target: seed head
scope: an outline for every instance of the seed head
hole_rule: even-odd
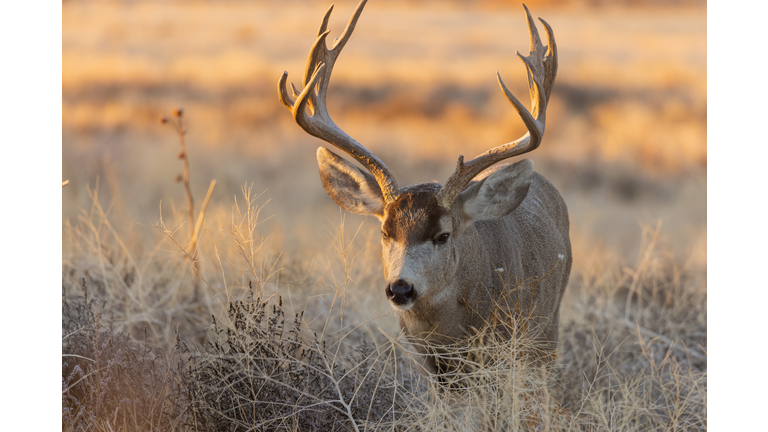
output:
[[[183,116],[183,109],[181,108],[176,108],[175,110],[174,108],[173,114],[175,117],[179,118]]]
[[[178,155],[178,159],[183,159],[185,157],[185,153],[184,152],[180,152]]]
[[[159,122],[160,124],[164,124],[168,123],[168,121],[166,117],[164,116],[160,116],[159,118]]]
[[[181,176],[183,175],[179,174],[175,177],[175,181],[178,183],[182,182],[183,177]]]

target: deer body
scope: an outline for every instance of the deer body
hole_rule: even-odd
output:
[[[499,76],[500,87],[530,131],[520,139],[494,148],[466,163],[460,155],[456,170],[444,185],[436,182],[398,188],[395,178],[378,158],[336,126],[328,115],[325,102],[331,71],[340,51],[348,40],[366,3],[362,0],[341,37],[328,49],[325,43],[327,22],[332,8],[326,13],[308,59],[301,92],[293,89],[294,102],[286,89],[287,73],[277,83],[280,99],[305,131],[330,143],[352,156],[368,170],[362,170],[321,146],[317,153],[321,180],[326,191],[337,204],[351,212],[375,216],[380,220],[382,233],[382,257],[386,285],[384,293],[398,313],[400,325],[422,355],[422,364],[428,372],[446,372],[440,359],[441,347],[453,345],[499,319],[515,319],[544,353],[554,351],[557,339],[560,302],[568,280],[572,261],[567,207],[560,194],[544,177],[533,171],[533,164],[529,159],[500,167],[494,164],[510,157],[528,152],[539,146],[544,132],[546,107],[557,70],[557,53],[551,28],[546,23],[548,47],[542,44],[527,7],[526,12],[531,39],[530,56],[518,55],[526,65],[533,108],[529,111],[509,92]],[[510,337],[511,326],[494,326],[494,330],[503,337]]]
[[[552,351],[557,340],[560,300],[567,284],[572,262],[567,208],[560,194],[544,177],[533,172],[526,196],[514,210],[502,218],[466,223],[467,215],[457,206],[453,212],[443,209],[435,201],[435,191],[440,186],[434,182],[406,188],[384,213],[382,226],[391,238],[382,240],[385,281],[406,280],[417,290],[416,300],[403,305],[393,302],[397,310],[400,326],[414,342],[414,347],[423,354],[428,354],[425,342],[431,346],[452,345],[488,324],[490,317],[509,318],[527,322],[542,349]],[[445,254],[436,254],[431,240],[436,232],[452,231],[453,241],[447,242]],[[431,372],[439,372],[433,358],[425,356],[423,365]],[[500,326],[496,331],[507,332],[508,326]],[[471,189],[478,182],[472,182],[467,189]]]
[[[427,341],[431,346],[451,345],[485,326],[492,315],[530,321],[530,325],[537,333],[541,346],[553,351],[557,340],[560,300],[567,284],[572,262],[567,210],[564,201],[554,187],[541,175],[534,173],[527,196],[515,210],[500,219],[473,223],[452,247],[451,260],[443,277],[434,279],[434,283],[442,288],[437,294],[421,297],[410,309],[398,311],[399,325],[414,342],[414,347],[425,356],[423,365],[431,372],[438,372],[437,364],[420,341]],[[531,281],[546,275],[533,292]],[[509,328],[501,325],[497,330],[504,332]]]

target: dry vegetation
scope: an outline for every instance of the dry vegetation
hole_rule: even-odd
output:
[[[520,360],[525,340],[497,343],[491,338],[476,341],[468,362],[487,355],[494,363],[457,377],[449,389],[438,378],[418,375],[383,293],[376,221],[342,213],[325,194],[317,177],[313,150],[321,143],[303,134],[277,100],[275,85],[283,69],[296,81],[327,1],[265,2],[64,2],[63,7],[63,176],[71,182],[63,191],[62,420],[63,430],[617,430],[707,430],[706,139],[706,12],[698,2],[680,2],[676,8],[630,1],[605,9],[598,2],[542,1],[527,3],[535,15],[544,17],[556,31],[561,59],[544,145],[531,156],[537,168],[559,188],[570,208],[574,268],[561,312],[560,343],[555,367],[545,378]],[[448,178],[458,154],[470,156],[521,134],[523,127],[494,84],[496,69],[516,94],[525,94],[523,69],[513,54],[527,46],[520,5],[512,2],[387,2],[371,1],[335,70],[328,100],[335,122],[381,157],[403,184]],[[194,224],[212,179],[217,182],[197,235],[191,226],[186,189],[173,179],[182,172],[177,135],[156,119],[183,105]],[[329,28],[339,31],[357,1],[338,1]]]

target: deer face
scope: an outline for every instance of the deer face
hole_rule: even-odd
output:
[[[463,237],[475,221],[499,219],[514,210],[526,196],[533,170],[532,162],[527,160],[501,167],[487,177],[472,183],[460,194],[449,210],[439,205],[437,195],[441,188],[439,183],[428,183],[402,188],[397,198],[386,203],[374,178],[322,147],[318,151],[318,162],[322,181],[326,191],[341,207],[351,212],[376,216],[381,221],[382,241],[382,256],[386,286],[384,295],[397,310],[406,311],[419,302],[438,304],[460,290],[451,289],[454,275],[459,269],[462,253],[478,253],[482,251],[468,249]]]
[[[382,218],[382,256],[386,286],[385,294],[393,306],[400,310],[408,310],[418,299],[438,295],[442,287],[450,285],[451,273],[447,270],[455,267],[457,257],[452,236],[455,234],[453,219],[449,211],[439,206],[436,198],[434,184],[425,184],[415,188],[418,191],[402,193],[397,199],[386,206]]]

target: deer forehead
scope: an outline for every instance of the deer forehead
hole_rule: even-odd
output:
[[[449,211],[439,205],[434,192],[430,191],[420,191],[403,193],[397,199],[386,206],[382,229],[393,241],[405,244],[416,244],[431,240],[447,228],[450,223],[450,216]]]

